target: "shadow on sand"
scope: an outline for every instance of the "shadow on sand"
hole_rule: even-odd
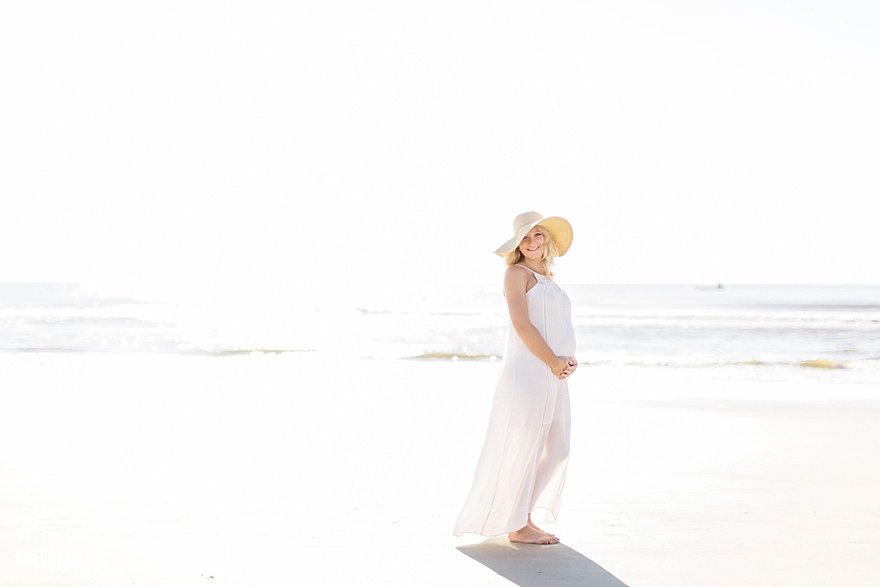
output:
[[[462,553],[482,564],[520,587],[627,587],[624,583],[593,561],[576,551],[562,544],[546,545],[513,544],[504,537],[490,538],[482,543],[457,548]]]

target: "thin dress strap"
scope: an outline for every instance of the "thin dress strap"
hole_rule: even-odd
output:
[[[523,265],[515,264],[513,266],[517,266],[529,271],[535,275],[537,279],[537,277],[542,277],[546,278],[546,277]]]

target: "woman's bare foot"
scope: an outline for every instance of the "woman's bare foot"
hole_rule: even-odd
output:
[[[548,535],[554,538],[558,538],[554,534],[544,531],[535,524],[533,523],[530,512],[527,517],[527,525],[537,531]]]
[[[555,544],[559,542],[557,538],[546,533],[537,530],[528,525],[519,530],[509,533],[508,537],[511,542],[535,544]]]
[[[530,517],[528,521],[528,526],[537,531],[548,535],[554,537],[552,538],[556,538],[555,534],[550,533],[545,531],[541,529],[531,521]]]

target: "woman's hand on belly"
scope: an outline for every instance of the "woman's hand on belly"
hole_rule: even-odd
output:
[[[560,379],[566,379],[577,367],[577,362],[574,357],[564,356],[558,356],[556,361],[550,366],[552,373]]]
[[[564,357],[568,359],[565,369],[561,375],[559,379],[563,379],[571,375],[577,369],[578,365],[576,358],[572,356],[573,357]]]

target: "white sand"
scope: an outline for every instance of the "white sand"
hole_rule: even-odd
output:
[[[276,357],[207,358],[0,355],[0,586],[229,585],[518,585],[743,586],[878,585],[880,569],[880,385],[715,381],[697,373],[584,367],[571,379],[574,421],[573,455],[560,522],[549,528],[563,539],[563,546],[513,548],[502,540],[455,539],[451,528],[468,488],[484,433],[497,366],[490,363],[438,363],[407,361],[332,361],[315,353]]]

